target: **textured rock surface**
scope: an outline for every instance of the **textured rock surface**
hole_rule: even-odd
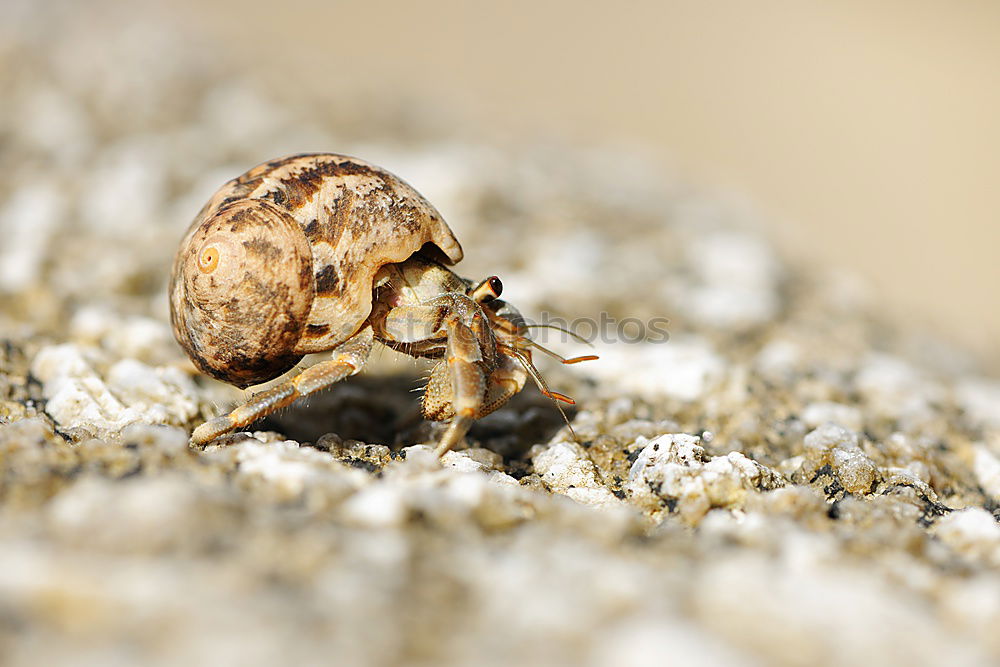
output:
[[[633,156],[605,151],[477,146],[460,127],[445,139],[404,112],[373,115],[347,99],[339,109],[299,107],[229,75],[210,49],[189,40],[171,59],[147,57],[181,38],[166,17],[149,24],[23,2],[9,8],[15,30],[0,31],[0,163],[10,177],[0,180],[0,648],[4,664],[330,664],[511,664],[842,664],[979,665],[1000,661],[1000,381],[975,374],[975,361],[886,321],[851,280],[783,262],[750,223],[751,214],[712,194],[682,188]],[[387,352],[361,377],[200,451],[187,447],[190,428],[240,398],[241,393],[196,375],[170,337],[164,290],[172,251],[190,219],[217,184],[264,158],[304,150],[334,150],[361,155],[403,175],[444,213],[466,248],[465,276],[502,275],[509,298],[529,317],[594,318],[574,328],[595,337],[601,361],[567,367],[542,366],[549,384],[576,397],[572,438],[554,407],[531,389],[474,427],[467,448],[435,461],[427,447],[438,431],[418,419],[412,390],[424,368]],[[617,329],[626,318],[669,318],[669,342],[633,324]],[[579,343],[541,329],[546,345],[572,355]]]

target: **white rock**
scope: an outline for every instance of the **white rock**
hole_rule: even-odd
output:
[[[843,486],[849,493],[862,494],[870,492],[879,474],[878,466],[860,448],[858,435],[852,430],[828,421],[807,434],[803,440],[807,458],[815,462],[820,461],[828,462],[835,470]],[[827,412],[824,408],[821,413]]]
[[[296,443],[289,441],[283,443],[259,444],[245,441],[233,445],[239,465],[240,474],[257,476],[283,488],[291,495],[298,495],[304,488],[307,482],[318,475],[314,465],[293,455],[300,449]],[[316,454],[326,454],[321,451]]]
[[[890,485],[907,486],[914,488],[918,492],[926,496],[932,500],[937,500],[937,495],[933,488],[920,476],[920,471],[913,470],[908,467],[903,468],[901,467],[890,466],[881,468],[882,475],[886,483]]]
[[[968,666],[989,664],[982,649],[940,623],[936,617],[923,611],[920,597],[879,575],[869,563],[838,562],[827,553],[826,541],[814,533],[791,539],[786,528],[772,553],[745,553],[716,560],[698,569],[691,602],[696,618],[732,642],[754,653],[766,650],[764,664],[799,665],[959,665]],[[790,555],[788,544],[799,553]]]
[[[514,477],[502,472],[493,470],[488,473],[488,479],[492,482],[499,485],[505,486],[520,487],[519,482]]]
[[[949,581],[943,588],[942,608],[944,619],[951,625],[975,632],[978,637],[990,642],[996,639],[996,629],[1000,620],[1000,575],[993,571]]]
[[[684,299],[682,303],[685,313],[695,320],[705,325],[725,329],[741,329],[764,324],[775,317],[779,307],[778,293],[770,288],[755,288],[737,284],[713,285],[690,288],[684,291]]]
[[[404,459],[393,466],[393,469],[398,469],[404,474],[415,474],[421,472],[435,471],[440,467],[440,463],[435,453],[433,448],[426,445],[413,445],[402,449],[404,455]]]
[[[714,232],[697,237],[686,249],[689,260],[704,282],[725,283],[741,283],[772,289],[780,270],[780,266],[771,248],[761,237],[741,231],[728,230]]]
[[[197,414],[196,390],[190,379],[177,369],[166,367],[152,367],[133,359],[121,360],[111,368],[106,381],[97,372],[93,364],[98,351],[73,344],[43,347],[32,362],[32,373],[43,382],[43,394],[47,400],[46,410],[63,429],[82,428],[101,436],[112,435],[132,423],[183,425]]]
[[[649,441],[645,438],[638,439],[637,444],[643,447],[630,468],[628,479],[630,483],[647,477],[647,472],[668,463],[676,463],[688,466],[693,465],[703,460],[705,456],[705,452],[697,436],[685,434],[666,434]]]
[[[143,420],[153,420],[157,422],[184,423],[196,416],[198,409],[196,395],[197,391],[191,379],[176,367],[153,367],[134,359],[122,359],[110,368],[107,375],[107,385],[126,405],[139,411],[143,416]]]
[[[611,505],[618,505],[622,502],[617,498],[599,481],[596,467],[579,444],[566,442],[557,442],[543,448],[532,457],[534,470],[552,490],[568,496],[581,503],[600,506]]]
[[[858,435],[854,432],[838,424],[828,423],[820,426],[806,435],[804,439],[804,444],[806,451],[814,455],[820,454],[836,447],[846,450],[859,450]]]
[[[102,434],[118,431],[125,426],[140,420],[139,411],[129,409],[112,393],[91,366],[80,348],[71,344],[43,348],[36,356],[32,364],[32,373],[43,382],[43,394],[47,400],[46,410],[61,427],[65,429],[85,426],[97,430]]]
[[[502,467],[502,457],[494,451],[481,448],[471,448],[459,451],[449,451],[440,459],[443,465],[465,471],[476,471],[495,470]]]
[[[326,491],[345,496],[368,483],[371,479],[366,473],[343,465],[332,454],[309,447],[303,447],[293,441],[262,443],[252,439],[232,445],[227,453],[234,456],[239,465],[238,470],[240,476],[253,479],[260,482],[282,500],[295,500],[311,487],[321,487]]]
[[[444,482],[443,487],[450,502],[454,506],[472,508],[480,505],[486,496],[490,486],[487,476],[478,471],[466,473],[450,474]]]
[[[781,476],[738,452],[708,458],[697,437],[685,434],[666,434],[649,441],[640,452],[630,469],[625,489],[631,500],[643,504],[665,500],[675,502],[677,511],[689,522],[696,523],[713,507],[738,507],[749,492],[777,488],[783,485]]]
[[[483,464],[467,456],[462,455],[462,453],[453,451],[445,454],[441,460],[442,465],[460,472],[478,472],[483,471],[487,468]]]
[[[188,450],[189,440],[189,433],[184,429],[176,426],[137,424],[133,424],[122,429],[120,436],[122,443],[134,443],[141,448],[150,447],[165,454],[179,454]]]

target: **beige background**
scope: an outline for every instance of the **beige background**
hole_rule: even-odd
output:
[[[227,44],[278,90],[304,86],[340,97],[392,88],[437,103],[481,125],[484,135],[556,136],[575,141],[621,141],[647,146],[691,181],[735,190],[753,201],[785,249],[805,259],[854,269],[866,276],[897,310],[993,355],[1000,319],[994,289],[1000,282],[998,203],[1000,180],[1000,2],[948,2],[920,0],[759,1],[479,2],[428,0],[405,2],[333,2],[293,0],[258,5],[226,0],[212,4],[183,0],[191,23]]]

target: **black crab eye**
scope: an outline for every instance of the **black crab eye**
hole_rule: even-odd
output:
[[[498,298],[502,294],[503,286],[502,281],[496,276],[492,276],[487,281],[490,289],[493,293],[493,298]]]
[[[493,300],[499,297],[502,292],[502,283],[497,276],[491,276],[477,285],[471,292],[470,297],[479,303],[485,303]]]

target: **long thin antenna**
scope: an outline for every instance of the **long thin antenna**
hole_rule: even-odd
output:
[[[567,334],[576,340],[591,347],[594,347],[592,343],[582,336],[566,328],[557,325],[545,323],[524,323],[520,325],[525,329],[538,328],[550,328]]]
[[[510,350],[511,355],[515,357],[522,365],[536,384],[542,394],[551,399],[552,399],[564,420],[574,441],[578,441],[576,435],[568,418],[559,401],[575,405],[575,401],[571,398],[563,394],[550,390],[542,377],[524,352],[516,348],[505,346]]]
[[[596,360],[600,358],[596,355],[587,355],[570,358],[565,358],[560,355],[529,339],[521,337],[521,339],[525,344],[559,360],[564,364],[573,364],[586,361]]]

